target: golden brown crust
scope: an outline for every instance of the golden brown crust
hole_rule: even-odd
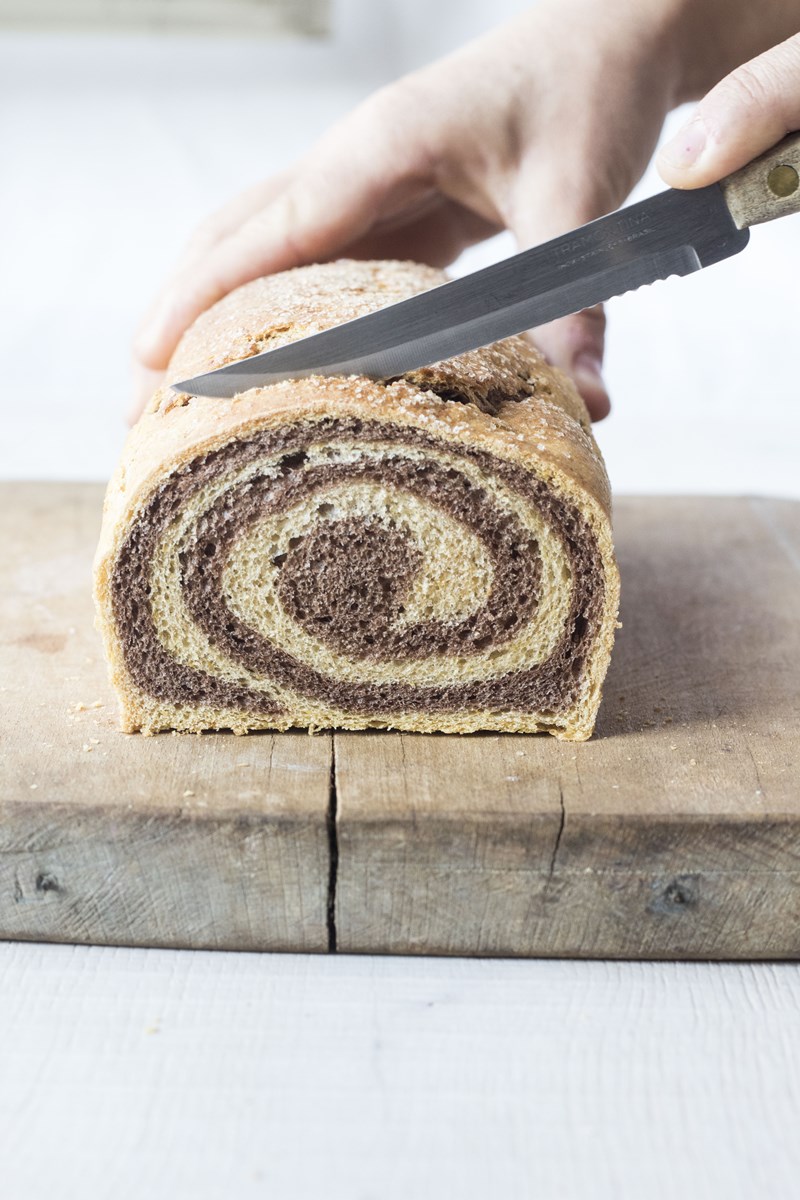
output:
[[[532,469],[554,489],[575,503],[593,527],[603,559],[607,590],[605,613],[589,675],[591,696],[560,736],[583,738],[590,733],[611,648],[616,617],[618,584],[610,533],[610,495],[604,465],[590,429],[587,412],[572,382],[545,362],[526,337],[514,337],[386,385],[362,378],[310,378],[247,391],[231,399],[178,396],[166,386],[158,391],[129,437],[107,493],[95,577],[98,618],[116,687],[134,708],[141,703],[127,675],[114,628],[109,592],[110,573],[125,534],[149,494],[167,475],[204,453],[265,428],[277,428],[289,418],[354,416],[379,419],[421,430],[443,440],[481,448]],[[442,282],[442,273],[415,264],[343,262],[299,269],[244,285],[202,316],[185,335],[168,368],[167,380],[181,379],[320,330]],[[442,398],[437,391],[465,396],[464,403]],[[414,727],[443,729],[439,718]],[[523,715],[518,723],[498,727],[526,728]],[[462,728],[487,727],[465,721]],[[481,409],[491,397],[491,412]]]
[[[342,260],[332,263],[299,268],[252,281],[233,292],[199,317],[178,345],[167,372],[168,382],[194,376],[269,349],[274,349],[445,283],[447,277],[437,269],[410,262],[367,262]],[[405,378],[421,390],[456,391],[480,406],[493,393],[516,395],[535,394],[556,403],[588,430],[590,423],[586,408],[571,380],[550,366],[528,338],[519,335],[410,373]],[[174,393],[162,390],[155,395],[150,407],[159,411],[178,403]],[[198,398],[184,400],[194,405]]]

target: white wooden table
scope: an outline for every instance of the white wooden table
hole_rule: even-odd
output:
[[[113,1196],[118,1200],[269,1196],[294,1200],[437,1200],[510,1197],[673,1200],[676,1195],[713,1200],[796,1198],[800,1165],[800,966],[625,964],[498,960],[390,959],[96,949],[18,944],[0,945],[0,1190],[5,1200],[66,1200]]]

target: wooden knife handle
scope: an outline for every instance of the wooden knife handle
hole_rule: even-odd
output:
[[[726,177],[720,183],[726,202],[737,227],[741,229],[800,211],[800,133],[793,133],[743,168]]]

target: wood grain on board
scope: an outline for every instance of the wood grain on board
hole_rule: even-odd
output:
[[[99,528],[102,488],[96,485],[6,484],[0,490],[0,687],[2,743],[0,806],[0,934],[5,937],[142,945],[310,950],[327,950],[328,840],[326,825],[330,787],[330,736],[259,735],[243,739],[231,735],[138,737],[120,734],[93,616],[89,571]]]
[[[95,485],[7,484],[0,489],[0,734],[0,935],[11,938],[218,948],[412,953],[730,958],[800,957],[800,504],[750,499],[621,498],[616,504],[615,529],[623,581],[622,621],[596,735],[584,745],[544,737],[481,735],[463,737],[374,733],[137,737],[120,734],[92,619],[89,570],[98,528],[102,489]]]

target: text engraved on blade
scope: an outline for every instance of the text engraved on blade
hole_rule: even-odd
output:
[[[573,234],[561,245],[556,244],[551,247],[552,258],[560,263],[567,262],[578,264],[599,254],[605,254],[638,241],[653,234],[653,215],[649,212],[638,212],[631,210],[624,213],[624,219],[618,222],[613,235],[607,230],[604,237],[597,228],[590,227],[584,234]]]

